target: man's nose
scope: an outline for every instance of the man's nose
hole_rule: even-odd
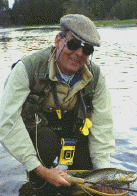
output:
[[[75,55],[76,54],[80,56],[84,55],[83,54],[83,50],[81,46],[80,48],[75,51]]]

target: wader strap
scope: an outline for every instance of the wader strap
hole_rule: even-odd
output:
[[[87,112],[86,110],[86,106],[83,98],[81,94],[81,90],[80,92],[79,90],[78,95],[80,98],[80,102],[82,106],[84,117],[85,120]]]
[[[60,106],[57,94],[57,90],[55,82],[51,82],[52,91],[55,104],[55,106],[57,110],[60,110]]]
[[[55,82],[51,82],[51,86],[54,100],[55,105],[57,114],[59,119],[61,119],[61,110],[58,98],[56,85]]]

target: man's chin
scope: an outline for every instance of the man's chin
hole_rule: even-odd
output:
[[[70,66],[69,64],[69,70],[72,72],[76,72],[80,69],[81,69],[82,66],[78,65],[80,64],[76,62],[73,63],[72,62]]]
[[[80,69],[69,69],[68,71],[71,75],[78,71]]]

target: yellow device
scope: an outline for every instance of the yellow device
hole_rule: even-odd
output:
[[[59,164],[62,165],[72,165],[73,163],[73,161],[75,150],[76,141],[72,139],[66,139],[62,138],[61,141],[62,148],[60,153]]]
[[[86,136],[89,135],[89,128],[92,127],[92,122],[87,118],[84,119],[86,120],[83,120],[84,127],[80,127],[80,130],[82,134]]]

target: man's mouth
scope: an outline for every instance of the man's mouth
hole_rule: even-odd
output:
[[[80,59],[75,59],[70,57],[71,60],[75,62],[80,62]]]

